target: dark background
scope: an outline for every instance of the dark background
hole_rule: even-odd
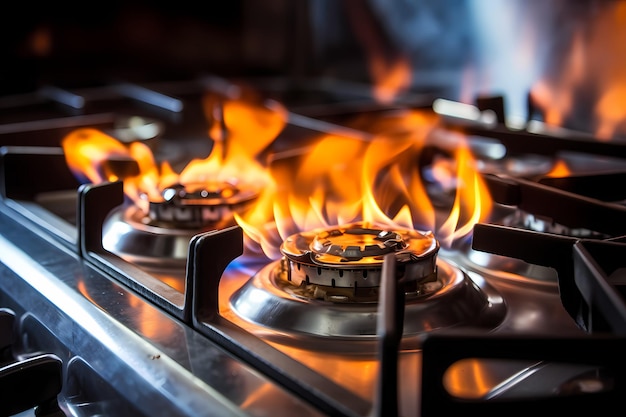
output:
[[[33,91],[50,84],[69,89],[121,80],[133,82],[169,81],[211,74],[226,77],[324,77],[368,83],[372,82],[369,64],[374,54],[380,54],[390,63],[401,56],[409,57],[412,73],[411,88],[415,91],[445,91],[449,98],[467,102],[479,95],[506,95],[509,113],[525,118],[528,91],[541,77],[557,86],[564,78],[575,33],[591,37],[591,23],[605,10],[625,2],[617,0],[311,0],[234,0],[203,2],[184,0],[165,1],[116,0],[103,2],[75,2],[15,3],[3,15],[0,37],[3,59],[0,68],[0,96]],[[614,64],[623,51],[613,50],[626,42],[615,41],[586,59],[602,69],[604,60]],[[584,90],[576,98],[576,120],[583,120],[583,128],[597,96]],[[595,74],[582,74],[593,83]]]
[[[415,68],[434,70],[458,69],[470,56],[472,50],[465,1],[389,2],[372,1],[350,0],[264,0],[237,0],[202,2],[177,0],[152,2],[132,0],[99,2],[46,2],[35,6],[29,3],[16,4],[13,11],[4,14],[1,40],[5,58],[0,73],[0,94],[33,90],[47,82],[70,88],[120,78],[135,81],[181,78],[199,73],[211,73],[228,77],[241,75],[322,76],[368,81],[368,49],[373,41],[391,60],[399,51],[419,55]],[[417,26],[422,34],[416,34],[408,25]]]
[[[237,71],[246,64],[243,56],[244,40],[245,11],[241,0],[230,0],[209,5],[199,2],[186,1],[164,2],[123,1],[91,2],[45,2],[34,6],[30,4],[17,5],[13,13],[4,15],[9,24],[2,25],[2,39],[5,56],[0,82],[3,93],[33,89],[48,82],[70,87],[104,81],[110,78],[130,78],[138,80],[162,79],[200,70]]]

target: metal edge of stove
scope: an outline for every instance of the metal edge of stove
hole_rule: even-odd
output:
[[[60,401],[69,415],[136,415],[137,410],[144,415],[192,416],[213,415],[225,416],[267,413],[277,416],[288,415],[316,416],[318,411],[294,397],[216,346],[206,338],[170,316],[100,272],[49,237],[28,229],[12,220],[5,205],[0,205],[0,280],[0,300],[22,317],[22,328],[44,328],[52,338],[41,337],[44,331],[20,334],[23,351],[42,350],[57,354],[64,360],[65,383]],[[88,384],[90,379],[106,386],[88,389],[96,398],[83,398],[77,394],[76,380]],[[141,330],[142,322],[157,333],[151,335],[149,330]],[[98,378],[87,378],[86,370]],[[113,398],[97,398],[112,394]]]
[[[5,146],[0,148],[0,172],[3,203],[12,209],[29,227],[33,226],[46,233],[75,253],[79,253],[110,274],[159,305],[176,317],[188,322],[188,297],[164,284],[156,278],[112,255],[95,250],[94,246],[101,248],[101,229],[104,218],[113,208],[123,203],[122,182],[101,184],[92,193],[90,184],[81,185],[73,177],[66,165],[62,148],[55,147],[9,147]],[[56,176],[50,189],[35,183],[26,189],[36,197],[28,198],[15,197],[13,193],[19,193],[25,186],[19,178],[23,176],[29,178],[27,172],[33,172],[37,175],[47,172],[59,172],[60,168],[64,174]],[[74,207],[75,222],[70,222],[53,212],[40,201],[34,201],[44,195],[53,195],[57,205],[66,204]],[[31,157],[36,157],[36,163],[29,162]],[[63,190],[65,197],[60,197],[59,190]],[[95,256],[93,252],[99,252],[103,256]],[[92,221],[84,218],[97,217]]]
[[[55,199],[65,205],[76,207],[76,190],[80,184],[72,176],[65,162],[63,151],[60,147],[8,146],[1,146],[0,151],[0,182],[1,197],[6,205],[11,208],[22,217],[30,221],[32,225],[51,232],[61,243],[76,251],[78,238],[76,229],[70,221],[54,213],[45,206],[42,201],[33,201],[23,198],[14,198],[13,193],[20,188],[24,188],[20,181],[30,182],[31,175],[39,175],[43,171],[55,172],[53,186],[46,190],[35,180],[29,188],[28,192],[45,196],[55,195]],[[64,193],[64,198],[60,197],[61,182],[67,189]],[[36,159],[36,163],[28,162],[30,156]]]
[[[215,320],[207,319],[206,312],[214,309],[218,304],[218,288],[220,276],[206,271],[223,271],[223,262],[230,263],[236,255],[231,253],[243,244],[242,229],[235,226],[230,228],[197,234],[189,243],[189,252],[185,274],[185,289],[183,293],[175,292],[182,300],[179,311],[172,311],[172,305],[166,304],[174,300],[167,292],[150,286],[150,282],[159,280],[149,274],[144,273],[103,249],[102,234],[104,221],[114,207],[119,205],[123,196],[122,182],[98,184],[86,184],[79,189],[78,206],[78,245],[82,258],[137,291],[143,296],[190,325],[202,334],[237,356],[273,380],[323,412],[332,415],[356,416],[367,413],[371,407],[370,403],[277,350],[259,338],[219,317]],[[219,236],[221,240],[217,251],[209,245],[217,241],[210,236]]]
[[[124,203],[123,183],[119,181],[114,183],[90,184],[83,184],[78,191],[78,219],[77,223],[78,237],[78,248],[83,258],[115,277],[119,281],[130,287],[161,307],[175,317],[185,322],[189,322],[191,297],[189,293],[191,287],[187,281],[183,292],[178,291],[161,281],[155,276],[125,261],[121,258],[103,249],[102,234],[105,221],[113,209]]]
[[[188,272],[186,287],[184,293],[175,292],[178,297],[167,297],[168,292],[150,285],[158,279],[102,249],[101,233],[103,222],[111,209],[121,204],[123,195],[121,182],[98,184],[85,184],[78,189],[77,242],[69,249],[96,269],[136,291],[144,298],[162,308],[176,318],[187,322],[192,300],[206,299],[206,296],[197,296],[193,282],[205,280],[203,276],[197,277]],[[327,412],[327,401],[331,404],[331,414],[339,409],[342,415],[353,415],[353,408],[364,412],[372,406],[367,402],[329,381],[324,384],[316,384],[321,377],[300,364],[276,351],[259,339],[247,336],[228,325],[224,322],[217,326],[210,328],[200,319],[195,329],[232,352],[233,346],[220,339],[222,332],[226,332],[228,338],[233,337],[245,346],[252,345],[264,352],[264,359],[274,360],[279,364],[270,366],[270,371],[261,371],[292,392],[295,385],[306,391],[312,386],[322,387],[323,394],[303,395],[311,404]],[[45,226],[37,229],[49,238],[58,241],[59,236],[50,236],[50,231]],[[301,382],[295,376],[288,376],[285,382],[283,370],[287,368],[296,375],[303,377]],[[245,360],[249,360],[239,347],[234,347],[234,353]],[[27,215],[19,219],[27,228],[32,220]],[[339,405],[347,398],[352,398],[344,405]],[[173,303],[174,298],[183,300],[177,304]],[[253,367],[257,367],[259,363],[252,360]],[[202,256],[203,259],[212,259],[212,256]],[[12,203],[12,199],[7,199],[5,203]]]

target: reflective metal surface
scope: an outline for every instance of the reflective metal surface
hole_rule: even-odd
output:
[[[122,207],[113,211],[105,223],[103,231],[103,247],[109,251],[132,263],[136,263],[140,265],[155,266],[167,268],[173,266],[184,267],[187,256],[189,242],[192,237],[201,231],[193,229],[164,228],[148,224],[143,220],[147,217],[140,209],[134,206]]]
[[[278,349],[366,399],[373,399],[380,364],[373,338],[366,336],[322,336],[321,333],[334,331],[333,325],[346,324],[351,320],[339,321],[338,315],[324,314],[322,304],[309,304],[318,314],[309,317],[301,311],[282,313],[284,305],[274,306],[272,298],[278,296],[263,290],[266,278],[259,277],[267,266],[243,259],[232,264],[225,273],[220,284],[220,315],[268,341]],[[475,316],[494,320],[483,322],[482,332],[510,334],[581,335],[582,331],[571,320],[560,303],[556,282],[537,280],[512,273],[492,274],[487,270],[476,272],[469,267],[463,252],[442,251],[439,257],[439,269],[452,274],[449,282],[477,287],[487,299],[481,311],[473,310]],[[531,361],[500,361],[478,360],[453,367],[447,377],[453,381],[463,381],[462,393],[457,386],[455,393],[470,398],[507,397],[526,392],[549,393],[576,375],[589,371],[586,367],[548,364]],[[399,415],[420,416],[421,364],[420,336],[404,334],[398,358],[398,378]],[[405,325],[419,327],[422,331],[431,333],[447,330],[438,326],[444,320],[455,314],[457,319],[464,318],[468,321],[456,323],[455,328],[480,329],[480,319],[472,323],[462,298],[442,297],[439,311],[431,317],[421,318],[419,308],[406,318]],[[264,311],[264,305],[268,309],[261,313],[270,315],[266,324],[295,326],[297,331],[270,328],[242,318],[239,314],[245,310],[254,317],[255,312]],[[239,292],[253,294],[238,305]],[[361,324],[369,323],[366,318],[360,317],[354,320]],[[320,334],[307,334],[312,328]],[[376,321],[373,313],[370,321]]]
[[[348,302],[317,299],[305,296],[306,289],[301,285],[294,285],[280,277],[280,264],[272,263],[262,269],[240,289],[234,293],[230,300],[231,308],[242,318],[266,328],[268,338],[270,330],[290,334],[315,336],[328,339],[328,342],[316,341],[316,346],[339,339],[345,342],[349,340],[375,341],[377,332],[378,304],[375,297],[371,302]],[[437,280],[424,284],[433,286],[433,291],[425,290],[423,294],[407,292],[405,298],[405,317],[404,334],[406,338],[426,332],[454,326],[469,325],[491,330],[499,324],[506,314],[506,306],[500,294],[484,281],[479,285],[473,282],[460,269],[440,259],[437,264]]]
[[[197,332],[90,265],[66,248],[16,222],[19,217],[8,206],[0,206],[0,303],[17,311],[23,318],[20,331],[25,334],[23,351],[47,351],[61,355],[66,367],[62,407],[76,415],[167,415],[175,416],[236,415],[314,416],[323,414],[229,354]],[[346,317],[320,314],[321,303],[312,303],[316,313],[291,312],[262,326],[241,318],[230,303],[239,288],[264,296],[245,300],[246,308],[263,310],[268,295],[257,286],[264,269],[273,267],[244,257],[231,263],[220,283],[219,306],[221,316],[262,338],[281,351],[368,401],[373,398],[379,366],[375,337],[359,335],[353,320],[371,331],[377,319],[371,307],[365,304],[366,313],[357,320],[348,312]],[[448,287],[465,295],[450,298],[444,293],[440,303],[433,303],[434,315],[423,317],[425,306],[408,304],[406,326],[412,331],[437,332],[446,326],[476,328],[492,333],[580,335],[581,331],[571,320],[560,303],[555,280],[537,280],[513,273],[500,273],[478,268],[461,252],[444,251],[439,253],[438,266]],[[465,377],[461,394],[470,398],[513,395],[530,390],[549,392],[588,370],[577,366],[564,368],[551,365],[516,361],[504,363],[480,361],[456,366],[447,377],[456,382]],[[407,334],[402,341],[398,362],[400,415],[419,415],[421,358],[419,335]],[[274,321],[287,320],[289,316],[307,331],[270,328]],[[328,336],[332,326],[347,324],[350,330],[349,336]],[[331,321],[319,326],[318,317],[329,316]],[[284,306],[280,304],[276,311],[264,311],[277,315]]]
[[[317,416],[318,412],[227,353],[193,330],[99,271],[70,251],[48,238],[11,219],[6,206],[0,205],[0,305],[13,309],[20,318],[20,352],[44,351],[57,354],[64,361],[64,385],[60,402],[67,415],[83,416],[104,415],[127,416],[234,416],[238,415]]]

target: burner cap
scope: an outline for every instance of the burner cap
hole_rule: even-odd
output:
[[[352,227],[341,229],[335,229],[325,230],[315,235],[309,247],[319,261],[324,263],[331,264],[342,263],[348,261],[363,261],[367,262],[368,259],[375,259],[388,253],[395,252],[406,248],[407,244],[399,233],[395,232],[361,227],[354,225]]]
[[[251,187],[242,187],[225,181],[221,182],[207,182],[195,184],[176,184],[166,188],[162,192],[163,200],[158,202],[150,202],[149,216],[155,223],[184,228],[193,228],[202,227],[212,223],[216,223],[232,217],[233,211],[239,209],[252,200],[258,195],[257,191]]]

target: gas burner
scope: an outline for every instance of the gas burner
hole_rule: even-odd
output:
[[[381,228],[375,228],[366,223],[353,223],[346,226],[301,233],[288,237],[282,245],[281,250],[285,257],[286,279],[293,285],[300,287],[315,287],[315,293],[324,293],[326,299],[339,302],[350,301],[363,301],[361,292],[366,294],[365,300],[377,296],[377,291],[372,291],[380,286],[383,257],[389,253],[395,253],[401,275],[398,279],[403,279],[416,288],[418,283],[430,282],[429,287],[436,286],[436,255],[440,245],[430,232],[423,234],[414,230],[389,231]],[[351,295],[341,289],[350,289]]]
[[[176,267],[184,267],[187,259],[189,241],[197,234],[211,230],[221,229],[234,224],[234,213],[244,211],[259,193],[251,187],[237,186],[227,182],[205,182],[201,184],[174,185],[162,190],[162,201],[149,203],[149,213],[134,205],[119,208],[110,214],[103,227],[103,248],[134,264],[159,268]]]
[[[459,268],[438,258],[439,243],[430,232],[424,233],[408,229],[392,230],[362,222],[295,234],[286,239],[281,247],[283,258],[265,266],[232,295],[230,303],[234,313],[247,322],[278,331],[334,339],[374,340],[376,336],[376,320],[383,259],[389,252],[396,255],[396,278],[405,284],[405,335],[417,335],[425,331],[457,325],[462,323],[480,326],[492,326],[502,319],[504,311],[503,299],[488,285],[478,286]]]
[[[150,202],[149,215],[146,219],[150,224],[166,227],[193,229],[209,226],[232,219],[234,212],[241,209],[258,196],[258,192],[250,187],[238,186],[225,181],[219,182],[206,182],[195,184],[175,184],[163,190],[162,195],[164,201]]]

